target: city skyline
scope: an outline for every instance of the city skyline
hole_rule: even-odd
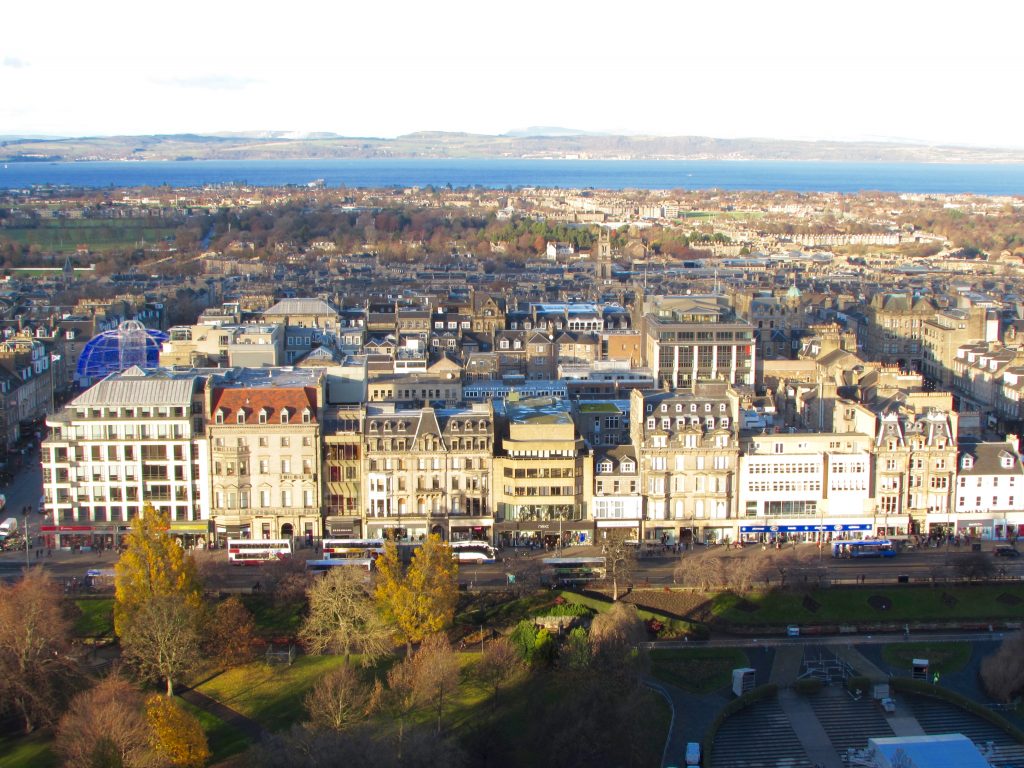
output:
[[[1016,128],[1024,107],[1005,98],[1005,87],[1019,69],[1008,36],[1022,13],[984,3],[970,15],[955,15],[951,7],[917,4],[892,8],[873,2],[854,16],[804,3],[790,4],[784,12],[744,2],[729,9],[653,7],[646,15],[601,15],[577,3],[548,7],[530,3],[504,14],[459,3],[399,8],[383,22],[367,5],[326,12],[303,2],[269,24],[257,11],[243,17],[226,8],[188,4],[170,19],[123,3],[109,3],[103,18],[68,3],[56,3],[56,25],[42,25],[25,7],[12,9],[0,37],[0,85],[9,96],[0,108],[0,134],[69,136],[270,131],[389,137],[428,129],[497,135],[529,126],[558,126],[614,134],[890,141],[1000,147],[1022,147]]]

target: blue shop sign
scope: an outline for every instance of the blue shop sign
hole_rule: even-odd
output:
[[[740,533],[785,533],[808,532],[835,532],[839,533],[850,531],[872,531],[872,524],[811,524],[789,525],[740,525]]]

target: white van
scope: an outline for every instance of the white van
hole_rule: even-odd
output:
[[[686,744],[685,755],[685,766],[701,766],[701,745],[696,742],[690,742]]]
[[[18,520],[14,517],[9,517],[0,524],[0,535],[7,537],[17,531],[18,527]]]

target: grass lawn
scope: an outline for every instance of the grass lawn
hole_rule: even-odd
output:
[[[943,674],[957,672],[966,666],[971,656],[971,645],[966,642],[950,642],[942,643],[920,642],[886,644],[881,650],[884,661],[898,671],[910,672],[913,658],[928,659],[930,673],[938,672]]]
[[[74,252],[78,245],[85,245],[96,252],[137,247],[143,240],[147,247],[153,247],[157,242],[174,236],[178,227],[173,224],[166,226],[153,226],[154,222],[143,220],[72,220],[41,222],[39,227],[20,227],[4,228],[0,234],[0,240],[6,240],[25,245],[36,245],[48,252]],[[61,267],[62,263],[39,265]]]
[[[727,648],[694,648],[692,649],[677,649],[655,650],[651,652],[651,671],[653,675],[683,690],[693,693],[705,694],[730,685],[732,669],[748,666],[747,655],[741,649]]]
[[[78,599],[73,602],[81,613],[75,620],[73,630],[75,637],[104,637],[113,635],[113,598],[103,598],[99,599]]]
[[[231,756],[244,751],[251,745],[245,736],[236,729],[205,710],[196,707],[177,696],[176,701],[182,708],[195,716],[201,724],[206,735],[211,753],[210,764],[216,764]]]
[[[640,618],[645,621],[655,619],[665,625],[666,629],[659,636],[663,638],[680,637],[691,632],[696,633],[697,625],[690,622],[670,617],[665,614],[638,607],[637,612]],[[597,612],[606,612],[613,604],[610,600],[606,601],[567,591],[553,593],[559,595],[569,602],[582,604],[592,608]]]
[[[295,603],[277,605],[270,596],[258,595],[239,595],[240,599],[253,615],[258,635],[269,638],[291,636],[295,635],[300,627],[303,619],[301,611],[303,605]]]
[[[344,664],[343,656],[309,656],[299,655],[291,666],[269,665],[262,662],[254,662],[227,671],[199,685],[197,690],[246,716],[258,721],[267,729],[273,731],[284,729],[306,718],[302,700],[319,677],[335,667]]]
[[[26,736],[14,736],[10,735],[0,738],[0,768],[54,768],[59,765],[58,757],[53,751],[52,731],[43,729]]]
[[[972,586],[833,588],[802,593],[787,591],[753,592],[741,597],[733,593],[721,593],[712,599],[712,611],[716,618],[727,623],[744,625],[833,624],[868,622],[888,622],[1019,619],[1022,614],[1017,600],[1024,599],[1024,588],[1005,585],[978,585]]]

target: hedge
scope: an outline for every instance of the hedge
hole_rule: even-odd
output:
[[[769,683],[755,688],[731,701],[717,714],[704,738],[703,747],[703,765],[712,765],[713,743],[719,729],[726,719],[732,715],[761,700],[777,695],[778,691],[778,685]]]

